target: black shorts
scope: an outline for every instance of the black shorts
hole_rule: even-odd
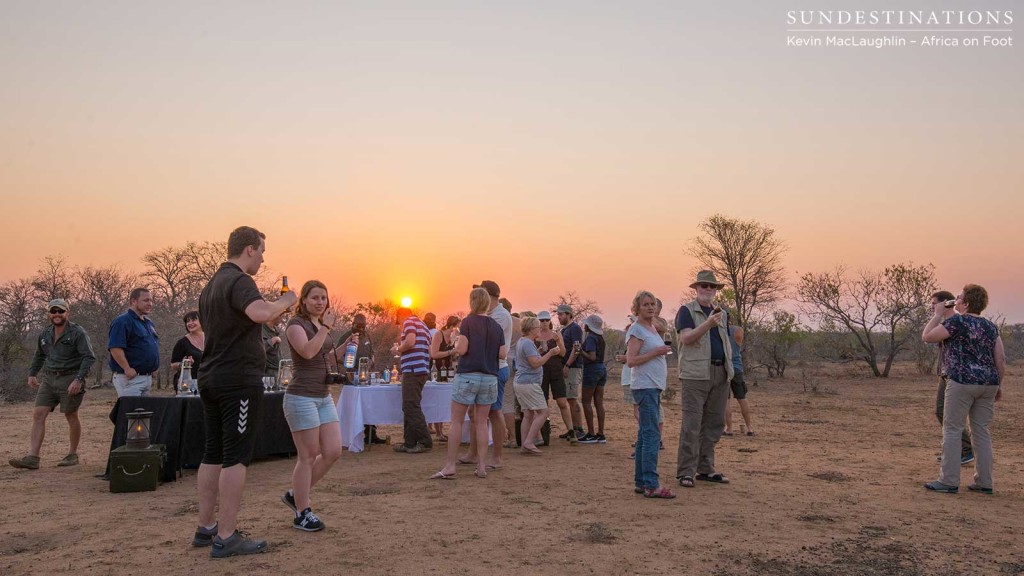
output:
[[[260,406],[264,392],[262,385],[258,382],[254,384],[230,384],[207,386],[201,386],[199,392],[204,406],[206,442],[202,463],[227,467],[239,464],[249,466],[255,445]]]
[[[545,399],[553,398],[556,399],[566,398],[566,383],[560,368],[556,371],[545,371],[543,375],[541,387],[544,394]]]
[[[732,396],[739,400],[742,400],[746,398],[747,388],[744,378],[744,373],[741,371],[736,371],[733,378],[730,383]]]

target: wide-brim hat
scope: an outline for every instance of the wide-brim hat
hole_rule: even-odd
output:
[[[599,316],[595,315],[590,315],[584,320],[584,324],[591,332],[599,335],[603,335],[603,320]]]
[[[715,285],[716,289],[721,289],[726,285],[717,281],[713,271],[707,270],[702,270],[697,273],[696,280],[688,286],[691,288],[695,288],[700,284],[711,284]]]

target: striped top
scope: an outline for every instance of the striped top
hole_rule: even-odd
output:
[[[406,373],[428,373],[430,360],[429,349],[431,340],[430,331],[422,320],[413,315],[406,319],[402,326],[402,340],[405,341],[410,333],[415,334],[415,345],[401,355],[401,372]]]

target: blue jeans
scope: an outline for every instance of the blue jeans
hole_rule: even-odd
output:
[[[659,479],[657,469],[659,450],[661,440],[658,425],[658,418],[660,410],[660,400],[661,390],[654,388],[649,389],[632,389],[633,397],[639,409],[639,424],[634,461],[635,467],[635,486],[638,488],[655,489],[659,487]]]

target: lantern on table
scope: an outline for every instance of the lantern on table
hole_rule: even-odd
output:
[[[365,357],[359,359],[358,364],[358,373],[357,380],[358,384],[367,384],[369,381],[369,359]]]
[[[150,418],[153,414],[140,408],[132,412],[127,413],[128,425],[126,444],[129,449],[144,449],[150,447]]]
[[[292,360],[288,359],[284,359],[279,362],[279,368],[277,378],[277,382],[278,388],[283,390],[290,384],[292,377]]]

